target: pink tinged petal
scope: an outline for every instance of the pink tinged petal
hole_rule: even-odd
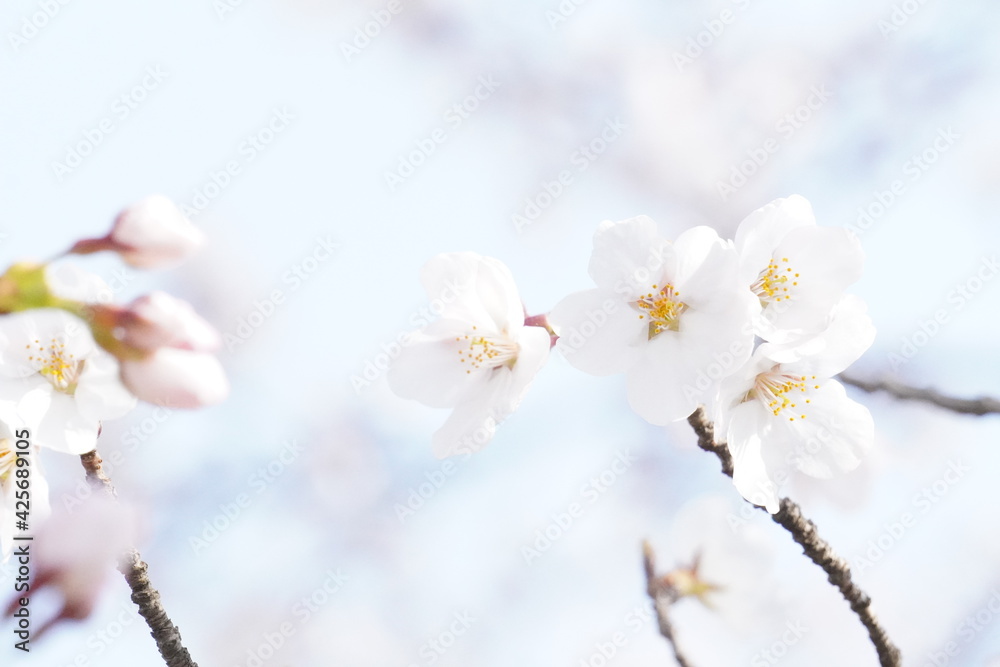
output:
[[[765,306],[760,334],[771,340],[781,341],[781,330],[799,330],[810,333],[822,330],[833,308],[842,296],[845,289],[858,280],[862,274],[864,255],[858,240],[850,231],[838,228],[809,227],[792,230],[775,249],[774,258],[779,274],[788,280],[780,287],[785,298]]]
[[[674,249],[670,243],[658,235],[656,224],[647,216],[640,216],[619,222],[603,221],[594,237],[594,247],[589,266],[589,274],[599,288],[619,294],[633,301],[650,291],[654,283],[662,288],[663,276],[673,276],[676,261]]]
[[[465,322],[445,319],[434,322],[423,331],[411,335],[407,342],[402,345],[398,356],[392,363],[386,376],[391,390],[401,397],[417,400],[431,407],[451,407],[461,402],[469,393],[477,392],[488,379],[493,369],[487,366],[476,367],[467,359],[470,351],[475,354],[470,345],[470,334],[474,333]]]
[[[601,376],[625,372],[638,361],[648,340],[649,319],[639,319],[640,312],[623,302],[619,296],[600,288],[576,293],[565,298],[554,307],[548,318],[559,337],[557,347],[571,365],[584,372]]]
[[[779,243],[789,232],[800,227],[815,227],[816,223],[811,206],[806,199],[798,195],[793,195],[787,198],[775,200],[753,212],[740,223],[734,239],[735,247],[740,256],[741,280],[746,285],[752,284],[760,273],[767,265]]]
[[[121,366],[122,383],[139,399],[161,406],[180,408],[196,408],[218,404],[229,395],[229,384],[222,366],[213,355],[169,348],[161,348],[145,359],[134,361],[122,361]]]
[[[161,195],[153,195],[126,209],[118,216],[108,237],[127,264],[139,268],[163,268],[175,265],[188,257],[204,243],[204,234],[188,220],[171,200]]]
[[[755,401],[749,401],[738,406],[732,411],[726,435],[728,448],[733,458],[734,468],[733,482],[737,489],[744,498],[754,504],[764,506],[772,515],[779,510],[778,487],[772,479],[764,454],[765,443],[762,437],[768,413]]]
[[[122,330],[120,338],[126,345],[145,350],[153,350],[159,347],[168,347],[205,352],[217,350],[222,341],[217,331],[206,321],[198,315],[188,303],[162,292],[154,292],[134,300],[122,316]]]
[[[813,477],[828,478],[839,472],[846,472],[857,468],[865,452],[871,448],[874,440],[874,422],[868,409],[847,397],[844,387],[836,380],[825,380],[818,389],[811,388],[807,393],[810,402],[796,401],[796,414],[783,410],[776,416],[769,416],[765,439],[766,443],[786,453],[786,462]]]

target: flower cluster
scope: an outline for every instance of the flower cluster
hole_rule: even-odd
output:
[[[221,343],[218,333],[186,303],[159,291],[122,306],[109,303],[110,288],[98,277],[60,260],[56,263],[17,263],[0,276],[0,495],[0,541],[7,557],[15,524],[14,433],[25,429],[35,452],[40,447],[74,455],[94,450],[103,421],[124,416],[141,400],[170,407],[193,408],[215,404],[226,398],[229,388],[224,371],[213,353]],[[152,196],[120,213],[106,237],[77,241],[66,255],[88,254],[105,250],[116,252],[132,267],[161,268],[178,264],[202,244],[203,236],[166,197]],[[44,481],[36,461],[31,469],[32,517],[37,522],[48,512]]]
[[[857,238],[846,229],[817,226],[809,203],[798,195],[768,203],[742,221],[733,240],[722,239],[711,227],[693,227],[671,241],[660,236],[655,223],[645,216],[599,225],[588,270],[596,287],[567,296],[546,317],[526,318],[510,274],[500,262],[468,253],[439,256],[425,267],[424,284],[431,296],[449,279],[464,285],[463,296],[442,312],[441,319],[415,334],[389,373],[391,386],[400,394],[436,407],[456,407],[453,415],[434,439],[438,456],[457,454],[484,423],[491,424],[479,447],[492,436],[496,423],[515,408],[535,372],[545,361],[550,335],[571,365],[593,375],[626,374],[628,402],[641,417],[658,426],[683,419],[703,405],[713,416],[734,457],[736,487],[745,498],[774,512],[778,511],[778,487],[792,468],[819,478],[855,468],[875,437],[869,411],[847,397],[844,388],[834,378],[872,344],[875,332],[862,301],[844,291],[860,277],[864,256]]]

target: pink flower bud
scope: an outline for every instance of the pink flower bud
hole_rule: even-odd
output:
[[[204,243],[204,234],[188,220],[171,200],[161,195],[153,195],[124,210],[117,218],[108,237],[110,248],[118,252],[129,265],[139,268],[163,268],[180,263]]]
[[[154,292],[134,300],[120,315],[118,319],[122,330],[119,339],[128,346],[144,350],[155,350],[161,346],[201,352],[214,351],[220,346],[221,340],[217,331],[206,321],[198,315],[188,303],[163,292]]]
[[[168,347],[161,347],[147,357],[137,360],[125,360],[121,362],[121,379],[130,391],[140,399],[158,405],[179,408],[197,408],[217,404],[228,396],[229,384],[224,371],[218,360],[210,354]]]

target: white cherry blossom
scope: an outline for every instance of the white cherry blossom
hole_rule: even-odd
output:
[[[0,398],[21,406],[30,405],[32,412],[42,411],[34,441],[39,445],[72,454],[81,454],[94,449],[101,421],[121,417],[134,407],[136,400],[119,379],[119,367],[116,359],[96,344],[86,324],[66,312],[52,309],[37,309],[0,316]]]
[[[861,275],[864,255],[858,240],[851,231],[841,228],[817,226],[811,206],[806,199],[797,194],[772,202],[752,213],[740,223],[735,236],[735,246],[740,255],[740,277],[760,301],[762,309],[755,321],[755,333],[770,342],[788,342],[796,337],[819,332],[825,326],[830,314],[847,287],[857,281]]]
[[[868,410],[848,397],[843,386],[832,378],[856,360],[873,343],[875,332],[863,303],[858,297],[846,296],[836,307],[826,330],[794,344],[765,343],[759,346],[746,366],[722,383],[716,432],[725,437],[734,461],[734,483],[743,497],[775,514],[779,508],[778,489],[794,468],[813,477],[824,478],[856,468],[874,440],[874,423]]]
[[[449,290],[451,298],[444,300],[440,319],[412,334],[389,370],[388,381],[393,391],[402,397],[415,399],[431,407],[453,408],[452,414],[432,438],[433,452],[440,458],[478,450],[492,438],[497,425],[516,409],[532,380],[547,358],[550,347],[550,335],[544,327],[527,326],[519,293],[508,268],[498,260],[469,252],[438,255],[424,266],[420,277],[429,297],[434,299]]]
[[[571,295],[556,305],[549,318],[560,337],[558,347],[573,366],[594,375],[627,374],[628,400],[633,409],[649,422],[661,425],[687,417],[701,404],[713,404],[719,380],[739,368],[751,354],[753,342],[751,318],[758,304],[739,279],[737,253],[709,227],[695,227],[684,232],[672,243],[660,237],[654,222],[645,215],[616,223],[603,222],[595,235],[589,273],[598,287]]]

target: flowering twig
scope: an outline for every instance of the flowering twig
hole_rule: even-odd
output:
[[[660,633],[668,642],[672,649],[676,660],[680,667],[691,667],[691,664],[681,652],[674,637],[673,628],[668,616],[669,606],[675,602],[677,598],[676,593],[668,586],[664,585],[663,579],[656,576],[655,569],[655,553],[649,543],[643,542],[643,560],[647,586],[647,592],[654,604]]]
[[[886,379],[869,381],[842,374],[838,377],[842,382],[858,388],[868,393],[884,391],[902,400],[916,400],[930,403],[939,407],[959,413],[979,416],[1000,413],[1000,401],[992,397],[984,396],[973,399],[965,399],[949,396],[930,388],[919,388],[906,385],[893,380]]]
[[[786,529],[803,549],[805,554],[826,573],[829,581],[837,588],[864,625],[877,652],[881,667],[898,667],[902,664],[900,651],[892,642],[872,611],[870,597],[853,582],[848,562],[837,555],[829,544],[821,538],[814,523],[803,516],[801,509],[795,502],[787,498],[781,498],[779,511],[771,516],[772,520]],[[699,408],[687,419],[697,435],[699,447],[717,455],[722,463],[723,471],[727,476],[733,476],[733,461],[726,444],[715,441],[713,424],[708,420],[703,408]]]
[[[139,612],[149,627],[161,656],[168,667],[198,667],[182,643],[180,632],[170,619],[162,605],[159,593],[152,586],[147,574],[148,566],[142,560],[137,550],[133,548],[126,551],[119,560],[118,569],[124,576],[132,591],[131,599],[139,607]],[[93,488],[102,490],[114,499],[118,495],[110,479],[101,468],[102,460],[96,449],[81,455],[81,461],[86,472],[87,479]]]

